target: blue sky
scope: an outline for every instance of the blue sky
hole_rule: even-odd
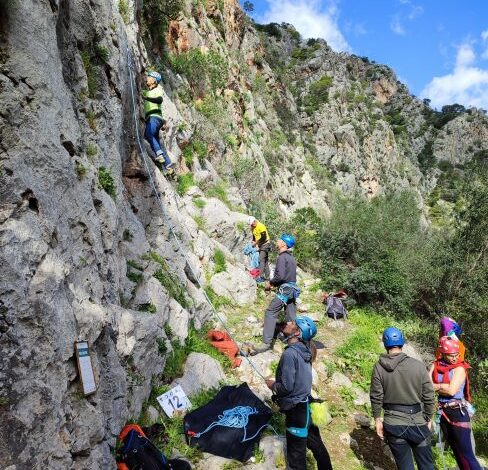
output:
[[[347,51],[388,65],[394,69],[399,79],[408,85],[412,93],[423,98],[428,97],[436,107],[455,102],[468,106],[475,106],[488,109],[488,0],[277,0],[254,0],[253,18],[260,23],[277,22],[293,23],[304,37],[323,37],[336,51]]]

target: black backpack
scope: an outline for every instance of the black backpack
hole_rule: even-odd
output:
[[[341,299],[337,297],[330,295],[326,301],[326,312],[327,316],[336,320],[341,318],[347,319],[348,314],[346,309]]]
[[[123,445],[118,454],[118,461],[124,463],[131,470],[191,470],[191,466],[186,461],[177,459],[168,460],[160,450],[145,436],[143,432],[136,429],[130,429],[123,441]]]

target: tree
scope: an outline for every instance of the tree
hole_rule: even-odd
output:
[[[243,5],[244,10],[248,13],[252,13],[254,10],[254,5],[253,3],[249,1],[245,1]]]

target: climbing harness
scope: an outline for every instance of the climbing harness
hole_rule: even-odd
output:
[[[268,426],[267,424],[260,427],[256,433],[252,437],[247,437],[247,426],[249,422],[249,416],[259,413],[257,409],[249,406],[238,406],[224,411],[223,414],[218,416],[218,420],[211,423],[204,431],[197,433],[190,431],[186,432],[189,436],[199,438],[216,426],[220,426],[234,428],[242,428],[244,431],[243,439],[239,442],[243,443],[254,439],[264,428]]]
[[[140,133],[139,124],[137,116],[137,107],[134,88],[135,78],[134,80],[133,64],[130,51],[128,45],[126,47],[129,79],[131,94],[132,111],[135,128],[136,138],[139,150],[141,156],[153,191],[161,211],[163,218],[169,222],[169,230],[177,245],[179,250],[183,255],[188,267],[210,308],[213,314],[220,322],[231,338],[235,340],[226,323],[223,318],[219,315],[212,302],[205,291],[199,277],[193,268],[190,260],[186,254],[173,226],[167,213],[158,191],[148,163],[148,157],[141,140]],[[244,356],[252,368],[263,381],[267,380],[248,356]]]
[[[279,285],[278,291],[276,295],[285,305],[291,300],[297,299],[300,295],[300,290],[295,282],[287,282]]]

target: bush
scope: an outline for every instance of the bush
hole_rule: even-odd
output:
[[[311,114],[319,109],[321,105],[328,102],[329,93],[329,89],[332,85],[333,81],[332,77],[325,75],[322,78],[310,85],[308,94],[303,100],[304,109],[307,114]]]
[[[341,199],[336,203],[330,219],[326,222],[321,236],[320,245],[324,260],[323,271],[324,287],[328,290],[344,287],[361,303],[383,305],[397,312],[405,312],[412,306],[420,283],[429,278],[431,269],[429,262],[431,245],[428,235],[422,228],[420,222],[420,212],[413,194],[406,192],[384,197],[377,197],[370,202],[362,198]]]
[[[177,189],[176,187],[177,193],[181,196],[183,196],[189,189],[191,187],[195,185],[192,173],[186,173],[188,174],[179,175],[177,181]]]
[[[223,272],[227,270],[226,261],[225,255],[223,251],[217,248],[214,252],[213,256],[213,260],[215,267],[213,272],[218,273]]]
[[[113,178],[109,170],[104,167],[100,167],[99,170],[98,181],[99,179],[99,187],[112,197],[112,199],[116,200],[116,186],[114,182]]]
[[[127,0],[119,0],[118,7],[119,12],[125,24],[128,24],[130,19],[129,16],[129,8]]]

